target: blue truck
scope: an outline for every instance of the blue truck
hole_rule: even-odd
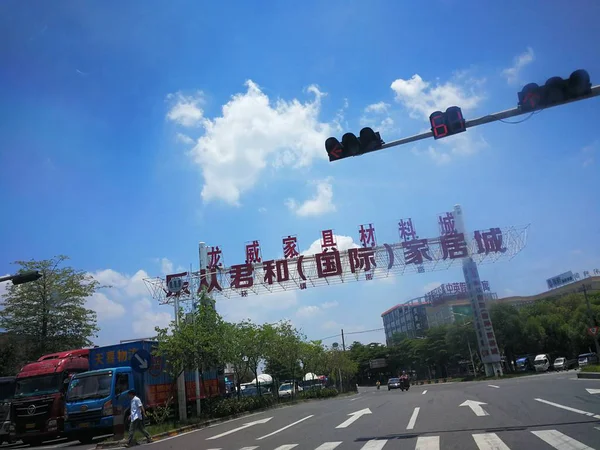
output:
[[[74,375],[70,381],[66,397],[64,432],[67,437],[89,444],[95,436],[113,434],[113,419],[115,415],[125,412],[126,427],[128,427],[130,401],[127,392],[134,388],[146,409],[150,410],[156,406],[164,406],[171,395],[176,403],[177,395],[173,381],[164,369],[163,357],[153,355],[157,344],[153,341],[142,340],[109,346],[90,349],[89,358],[90,371]],[[203,373],[204,381],[201,385],[201,397],[221,395],[224,390],[224,379],[219,379],[216,371]],[[186,398],[189,403],[195,402],[196,398],[194,376],[194,372],[186,373]]]

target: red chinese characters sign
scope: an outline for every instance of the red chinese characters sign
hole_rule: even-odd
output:
[[[160,293],[166,303],[175,295],[186,296],[204,289],[213,294],[218,293],[225,296],[246,296],[250,293],[258,294],[284,290],[305,289],[326,285],[361,280],[372,280],[412,272],[421,273],[426,271],[448,269],[468,256],[478,264],[495,261],[501,258],[510,259],[524,247],[526,241],[527,227],[501,229],[496,227],[467,233],[460,229],[452,213],[442,213],[437,218],[438,236],[431,238],[421,237],[412,218],[401,219],[397,222],[399,242],[381,244],[377,242],[374,224],[370,223],[359,225],[353,242],[347,238],[336,235],[333,229],[323,230],[318,241],[310,249],[320,249],[313,253],[301,252],[296,235],[285,235],[281,238],[281,259],[264,259],[259,240],[246,242],[243,263],[227,267],[223,263],[222,246],[207,247],[206,267],[195,273],[184,273],[168,275],[160,284]],[[466,290],[465,282],[442,285],[444,294],[464,294]],[[168,289],[169,283],[177,288],[178,282],[172,280],[178,277],[182,279],[181,288],[175,292]],[[484,286],[486,282],[481,282],[482,290],[487,291]],[[435,296],[433,291],[427,295]]]

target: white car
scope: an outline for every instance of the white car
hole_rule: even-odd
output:
[[[292,383],[283,383],[279,388],[278,393],[279,397],[283,398],[286,397],[291,397],[292,395],[292,391],[293,387]],[[301,392],[303,388],[298,386],[297,391],[297,392]]]

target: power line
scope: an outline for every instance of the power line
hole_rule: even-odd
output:
[[[371,332],[384,331],[384,328],[376,328],[378,329],[373,329],[361,331],[349,332],[345,333],[345,335],[351,335],[369,333]],[[322,341],[338,337],[341,337],[341,334],[338,334],[334,335],[319,339],[320,340]]]

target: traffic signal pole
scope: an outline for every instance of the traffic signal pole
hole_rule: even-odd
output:
[[[600,96],[600,85],[592,86],[590,94],[573,99],[569,99],[565,101],[547,106],[538,110],[530,111],[524,111],[519,107],[484,116],[476,119],[468,120],[465,123],[465,127],[468,128],[486,124],[538,111],[578,101]],[[384,144],[378,149],[385,149],[433,137],[434,135],[432,131],[427,132],[393,141]]]

